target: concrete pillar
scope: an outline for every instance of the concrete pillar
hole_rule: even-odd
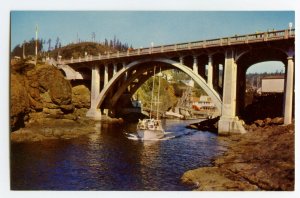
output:
[[[104,87],[107,85],[108,81],[108,66],[106,63],[104,73]]]
[[[193,72],[196,74],[198,74],[198,61],[197,56],[192,57],[194,58],[193,67]]]
[[[222,111],[220,119],[218,125],[218,130],[219,134],[238,133],[244,133],[246,132],[242,124],[236,116],[236,97],[237,75],[237,66],[234,59],[234,51],[230,49],[226,51],[225,58],[224,82],[223,95],[223,100]]]
[[[208,86],[211,88],[213,88],[213,64],[212,55],[209,55],[208,58],[209,58],[208,61],[208,67],[207,80]]]
[[[285,98],[284,111],[284,124],[287,125],[292,123],[292,116],[293,98],[293,94],[294,90],[293,86],[294,82],[294,64],[293,57],[288,57],[287,68],[287,72],[285,82],[286,80],[285,87],[285,93],[284,100]]]
[[[184,65],[184,57],[182,56],[180,57],[179,58],[180,64]]]
[[[128,80],[127,79],[127,77],[128,73],[126,72],[124,77],[124,81]],[[123,63],[123,69],[127,68],[126,67],[126,63]]]
[[[100,93],[100,75],[99,66],[93,66],[92,70],[91,85],[91,104],[90,108],[87,113],[86,116],[89,117],[96,119],[101,119],[101,114],[100,109],[97,108],[97,105],[96,100],[98,96]]]
[[[118,64],[114,63],[113,68],[113,77],[117,72],[117,65]]]
[[[215,90],[218,90],[219,84],[219,64],[215,64],[213,67],[213,86]]]

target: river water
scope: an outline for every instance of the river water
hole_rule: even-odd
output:
[[[186,186],[180,183],[180,178],[185,171],[203,166],[210,166],[212,158],[220,153],[223,148],[218,142],[217,135],[209,132],[203,132],[185,128],[186,124],[197,121],[179,121],[165,120],[163,123],[165,130],[177,134],[188,134],[170,140],[141,142],[127,139],[123,132],[135,131],[136,124],[129,124],[121,126],[101,124],[96,133],[78,138],[66,140],[54,140],[31,143],[15,143],[11,144],[11,190],[103,190],[107,191],[116,190],[162,190],[171,191],[191,190],[191,186]]]

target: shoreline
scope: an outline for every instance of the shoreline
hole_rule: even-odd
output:
[[[292,124],[287,126],[277,125],[269,125],[250,130],[245,134],[237,134],[229,136],[220,136],[219,138],[222,143],[226,144],[227,151],[214,159],[211,167],[203,167],[187,171],[181,176],[181,183],[193,186],[193,190],[204,191],[265,191],[293,191],[295,184],[295,149],[294,145],[295,135],[295,126]]]
[[[86,135],[97,132],[101,127],[101,124],[119,124],[123,123],[123,119],[110,118],[106,118],[100,121],[88,119],[89,118],[82,118],[75,120],[65,119],[43,118],[43,119],[34,121],[29,123],[24,127],[10,133],[10,139],[12,143],[28,142],[32,142],[45,141],[53,139],[69,139],[76,138],[83,135]]]

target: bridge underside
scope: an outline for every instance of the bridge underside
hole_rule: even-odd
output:
[[[161,67],[163,70],[175,68],[180,70],[188,75],[207,92],[215,104],[221,115],[218,125],[219,134],[234,133],[244,133],[245,131],[239,117],[244,101],[245,81],[247,68],[253,64],[264,61],[268,61],[275,60],[283,62],[286,66],[284,115],[285,124],[291,123],[292,115],[294,72],[294,40],[282,40],[271,42],[264,41],[260,43],[252,44],[243,44],[234,46],[218,47],[207,49],[175,51],[158,54],[149,54],[141,56],[126,57],[103,61],[90,61],[79,63],[75,63],[69,65],[74,71],[69,74],[79,78],[87,78],[87,76],[79,74],[76,67],[89,67],[92,71],[90,76],[91,80],[91,107],[86,116],[96,119],[100,119],[104,109],[108,109],[107,113],[113,117],[116,107],[122,104],[121,97],[124,93],[130,96],[148,79],[153,75],[153,66]]]

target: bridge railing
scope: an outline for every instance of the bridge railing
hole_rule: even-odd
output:
[[[290,30],[285,30],[271,31],[251,34],[243,35],[235,35],[235,36],[216,39],[197,41],[186,43],[180,43],[176,44],[159,46],[155,46],[147,48],[141,48],[130,50],[126,52],[109,53],[105,54],[100,54],[97,56],[92,56],[80,57],[76,59],[60,60],[60,64],[78,63],[83,62],[108,59],[115,58],[130,56],[135,56],[155,53],[159,53],[177,51],[187,50],[192,49],[196,49],[221,46],[242,44],[247,43],[252,43],[266,41],[293,38],[295,37],[295,28]]]

